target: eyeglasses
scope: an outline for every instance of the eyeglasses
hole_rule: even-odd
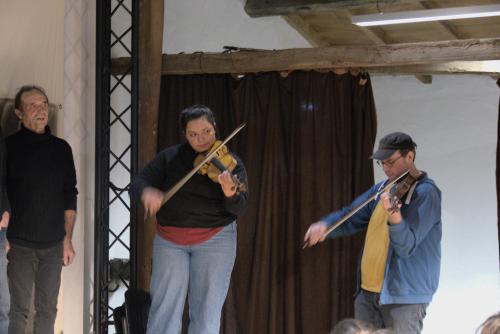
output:
[[[392,160],[386,161],[377,160],[377,164],[381,167],[385,166],[384,165],[390,168],[391,167],[396,163],[396,161],[403,157],[401,154],[400,156]]]

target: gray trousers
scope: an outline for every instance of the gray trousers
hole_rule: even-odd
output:
[[[417,334],[421,333],[423,326],[423,320],[425,317],[428,304],[393,304],[381,305],[379,302],[379,294],[361,290],[355,301],[355,318],[372,323],[377,328],[391,328],[397,334]]]
[[[0,232],[0,334],[7,334],[8,330],[9,319],[10,297],[8,286],[7,271],[7,260],[5,251],[6,241],[6,230],[2,229]]]
[[[11,248],[7,256],[9,260],[7,270],[11,300],[10,313],[9,334],[25,334],[28,323],[28,318],[30,314],[30,307],[32,299],[32,291],[34,291],[34,300],[35,308],[34,325],[33,334],[53,334],[55,318],[57,313],[57,300],[61,279],[61,275],[63,256],[63,245],[62,241],[55,246],[44,249],[36,249],[24,247],[11,243]]]

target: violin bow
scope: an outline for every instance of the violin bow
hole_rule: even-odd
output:
[[[240,131],[246,126],[246,123],[243,123],[237,127],[216,149],[211,152],[196,166],[189,172],[180,180],[165,193],[163,197],[162,204],[163,205],[171,198],[172,198],[177,191],[206,163],[211,160],[213,156],[217,153],[217,151],[221,148]]]
[[[325,231],[324,235],[325,237],[336,229],[361,209],[373,200],[383,193],[408,174],[411,170],[408,170],[402,174],[398,177],[386,185],[381,189],[367,199],[361,204],[354,209],[332,225]],[[304,242],[303,249],[309,246],[308,242]]]

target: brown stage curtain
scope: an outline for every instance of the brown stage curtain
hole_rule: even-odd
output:
[[[358,75],[296,71],[285,77],[276,72],[247,75],[238,81],[229,75],[163,76],[162,81],[159,123],[159,149],[177,143],[181,139],[177,119],[180,109],[196,103],[207,104],[217,116],[219,136],[224,137],[243,121],[248,125],[228,146],[244,160],[249,177],[250,199],[247,211],[238,221],[238,245],[237,258],[222,321],[222,333],[260,334],[327,333],[339,319],[353,315],[353,295],[355,288],[355,273],[363,235],[326,242],[311,249],[302,250],[302,239],[309,225],[329,212],[346,204],[373,184],[373,167],[370,159],[376,134],[376,116],[370,80],[362,86]]]

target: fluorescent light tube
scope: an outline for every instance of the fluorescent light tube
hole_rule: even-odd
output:
[[[473,6],[435,9],[410,11],[362,15],[352,16],[352,23],[361,26],[373,26],[410,23],[447,20],[500,16],[500,5],[484,5],[482,6]]]

